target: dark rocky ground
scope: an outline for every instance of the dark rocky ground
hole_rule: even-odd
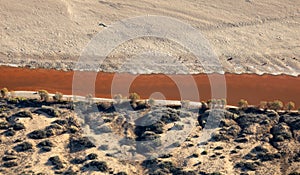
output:
[[[74,103],[66,102],[41,102],[37,100],[0,100],[0,151],[1,157],[0,174],[113,174],[117,175],[134,174],[145,174],[160,175],[169,174],[190,175],[199,174],[203,175],[214,174],[291,174],[295,175],[300,173],[300,114],[295,112],[284,112],[266,111],[251,107],[243,109],[234,108],[209,110],[205,108],[201,109],[181,109],[177,106],[152,107],[142,102],[130,105],[135,111],[128,112],[126,104],[118,104],[117,109],[124,109],[117,112],[111,103],[88,104],[81,102]],[[170,142],[170,152],[158,151],[162,146],[167,135],[172,132],[177,133],[189,129],[182,123],[196,115],[194,123],[189,123],[193,128],[182,141]],[[119,151],[112,147],[114,137],[109,138],[109,133],[120,138],[117,143],[137,155],[149,156],[145,159],[132,159],[124,160]],[[214,129],[213,133],[209,139],[200,143],[204,128]],[[209,117],[210,112],[221,114],[220,122],[213,125]],[[89,128],[89,132],[100,136],[101,143],[94,140],[95,138],[85,135],[87,124]],[[80,115],[74,111],[81,109]]]

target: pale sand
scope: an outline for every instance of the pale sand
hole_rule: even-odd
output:
[[[188,1],[174,0],[170,1],[148,0],[132,0],[128,1],[114,0],[102,0],[98,1],[92,0],[46,0],[40,1],[28,0],[24,1],[8,0],[0,0],[0,27],[1,31],[0,64],[14,64],[20,66],[26,66],[45,68],[53,68],[67,70],[74,69],[74,65],[85,47],[93,36],[103,29],[98,23],[103,23],[109,26],[117,21],[133,17],[147,15],[159,15],[172,17],[189,24],[198,29],[207,38],[215,52],[218,56],[225,72],[237,73],[278,74],[299,75],[300,71],[300,0],[280,0],[266,1],[252,0],[248,1],[242,0],[227,1],[223,0],[214,1]],[[181,46],[168,41],[153,39],[148,40],[140,38],[122,45],[111,54],[112,59],[99,70],[112,72],[121,71],[116,68],[123,62],[125,58],[129,58],[130,65],[122,71],[128,71],[134,73],[180,73],[180,71],[167,68],[156,70],[145,64],[145,68],[132,70],[131,65],[138,64],[138,60],[134,60],[131,53],[141,52],[150,49],[162,51],[173,56],[188,67],[190,72],[195,73],[204,72],[199,63],[195,63],[191,56],[187,56],[186,50]]]

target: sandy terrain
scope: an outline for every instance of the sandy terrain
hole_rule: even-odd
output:
[[[261,73],[299,75],[300,71],[300,23],[300,2],[296,0],[275,0],[271,1],[253,0],[216,1],[176,0],[169,1],[153,0],[132,0],[128,1],[114,0],[87,0],[83,1],[79,0],[29,0],[25,1],[7,0],[0,0],[0,27],[1,33],[0,64],[13,64],[23,66],[72,70],[82,51],[91,39],[104,28],[100,23],[108,26],[122,19],[139,16],[150,15],[159,15],[173,17],[191,25],[196,28],[207,38],[226,72],[239,73]],[[111,53],[110,58],[99,70],[106,71],[127,71],[135,73],[180,73],[179,69],[174,71],[164,67],[165,65],[160,62],[144,64],[145,69],[139,69],[125,68],[120,70],[116,65],[120,65],[126,59],[134,65],[141,62],[140,58],[135,58],[136,54],[150,49],[160,51],[175,58],[180,63],[186,64],[190,72],[195,73],[204,72],[201,67],[183,47],[168,40],[138,38],[123,44]],[[160,69],[154,69],[153,65],[163,65]]]
[[[253,107],[242,109],[228,105],[226,109],[216,109],[212,110],[202,106],[199,111],[192,108],[188,108],[156,106],[146,106],[141,103],[135,107],[141,110],[117,112],[112,106],[105,103],[90,104],[83,102],[44,102],[37,100],[22,98],[18,100],[11,98],[9,99],[0,99],[0,174],[10,175],[19,174],[37,174],[41,175],[64,174],[100,174],[129,175],[154,174],[173,175],[183,174],[194,175],[198,174],[211,175],[232,175],[247,174],[251,175],[258,174],[277,175],[284,174],[291,175],[299,173],[300,157],[299,143],[300,139],[299,121],[299,112],[295,111],[291,112],[268,110],[264,111]],[[203,135],[211,122],[209,118],[211,112],[215,115],[221,114],[220,122],[215,127],[213,134],[208,138]],[[85,106],[80,115],[76,110],[81,105]],[[154,121],[147,125],[143,125],[143,121]],[[99,107],[99,111],[94,110],[95,106]],[[158,142],[157,146],[151,145]],[[86,139],[86,135],[91,136]],[[179,137],[179,139],[169,140]]]

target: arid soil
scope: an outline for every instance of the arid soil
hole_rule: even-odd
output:
[[[272,0],[272,2],[256,0],[241,0],[227,1],[223,0],[203,1],[188,1],[174,0],[170,1],[148,0],[132,0],[128,1],[116,0],[95,1],[91,0],[47,0],[43,1],[29,0],[25,1],[7,0],[0,0],[0,27],[1,33],[0,64],[13,64],[20,66],[28,66],[38,68],[52,68],[66,70],[74,69],[75,65],[83,50],[92,38],[99,32],[118,21],[138,16],[157,15],[171,17],[191,25],[206,37],[218,57],[225,72],[236,73],[250,73],[263,74],[261,73],[299,75],[300,68],[299,47],[300,43],[299,24],[300,4],[299,0]],[[164,53],[171,56],[180,63],[188,65],[189,72],[198,73],[204,73],[200,63],[195,61],[192,57],[180,43],[175,44],[170,41],[162,39],[154,39],[136,38],[117,47],[109,56],[110,60],[99,67],[100,71],[116,72],[120,70],[115,67],[126,62],[141,64],[141,60],[138,61],[134,59],[144,52],[150,50]],[[141,73],[170,73],[175,71],[163,66],[161,70],[141,69]],[[150,65],[146,57],[143,61],[146,67]],[[130,72],[135,72],[135,70],[127,69],[121,71]],[[166,24],[161,24],[162,28]]]
[[[232,107],[227,109],[216,109],[210,110],[203,105],[200,109],[194,109],[175,107],[150,106],[144,103],[131,103],[135,111],[127,112],[116,112],[114,106],[108,103],[91,104],[80,102],[73,103],[65,102],[42,102],[38,100],[15,99],[5,100],[1,99],[0,104],[0,151],[1,159],[0,174],[19,174],[113,174],[117,175],[136,174],[164,174],[212,175],[221,174],[225,175],[246,174],[252,175],[256,174],[260,175],[300,174],[300,152],[299,148],[300,136],[299,128],[300,118],[299,112],[277,112],[270,110],[266,111],[251,107],[242,109]],[[187,130],[184,124],[189,124],[193,129],[182,141],[171,142],[169,151],[158,151],[167,135]],[[120,137],[119,144],[131,149],[131,153],[137,155],[154,155],[144,159],[120,159],[119,155],[123,151],[111,147],[113,141]],[[214,132],[208,139],[203,141],[202,134],[210,123],[210,113],[220,115],[219,123],[212,128]],[[107,144],[99,145],[94,142],[92,137],[85,137],[88,131],[100,136],[102,142],[108,140]],[[80,114],[73,111],[79,106],[85,106]],[[154,121],[153,123],[143,126],[143,121]],[[108,137],[103,134],[110,134],[115,137]],[[123,104],[118,104],[121,109]],[[86,130],[88,124],[90,129]]]
[[[243,75],[227,74],[225,76],[226,84],[227,100],[229,104],[236,105],[240,99],[246,99],[251,104],[258,104],[262,101],[271,101],[279,99],[286,103],[290,101],[294,101],[297,108],[300,104],[300,98],[299,93],[300,81],[299,77],[281,75],[275,76],[269,75],[241,74]],[[26,90],[31,91],[45,89],[52,93],[61,92],[67,95],[73,94],[72,90],[73,72],[67,72],[54,70],[38,69],[29,69],[5,67],[0,67],[0,87],[6,87],[12,90]],[[192,90],[184,90],[186,99],[182,99],[183,95],[180,94],[179,87],[171,78],[178,79],[190,89],[192,83],[187,75],[173,75],[169,77],[167,75],[157,74],[150,75],[138,75],[129,88],[130,92],[136,92],[142,96],[140,97],[147,99],[157,92],[163,93],[165,99],[174,100],[188,100],[195,101],[211,99],[211,87],[208,76],[203,74],[195,75],[192,76],[197,85],[199,97],[194,94]],[[84,82],[92,82],[91,86],[96,85],[95,93],[96,97],[105,98],[110,98],[117,94],[112,92],[112,83],[114,80],[114,88],[123,92],[125,82],[135,77],[135,75],[129,74],[116,74],[99,72],[95,84],[93,84],[93,80],[89,81],[89,73],[83,74],[82,87],[76,87],[82,89],[89,84]],[[87,94],[78,92],[78,95],[86,96]],[[122,96],[127,96],[129,92],[125,92]],[[220,75],[215,75],[215,77],[220,77]],[[117,81],[114,77],[118,77]]]

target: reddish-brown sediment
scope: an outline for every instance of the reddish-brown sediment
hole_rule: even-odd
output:
[[[279,99],[284,102],[293,101],[298,105],[300,105],[300,76],[296,77],[284,75],[277,75],[279,76],[269,75],[241,74],[242,75],[232,74],[225,74],[226,81],[227,99],[229,104],[235,104],[241,99],[247,99],[250,104],[258,104],[261,100],[269,101]],[[66,94],[72,94],[72,83],[74,72],[67,72],[55,70],[37,69],[17,68],[1,66],[0,69],[0,87],[6,87],[12,90],[36,90],[45,89],[52,93],[58,91]],[[172,79],[166,75],[160,74],[154,74],[152,75],[139,75],[133,82],[130,87],[130,92],[136,92],[140,94],[142,98],[149,98],[150,95],[155,92],[160,92],[164,95],[166,99],[177,100],[181,100],[180,94],[178,88]],[[118,81],[114,84],[114,88],[121,89],[125,86],[123,82],[135,76],[130,74],[117,74],[101,72],[97,74],[97,79],[95,83],[96,87],[95,93],[97,97],[110,98],[111,96],[111,85],[115,76],[115,75],[122,76],[122,80]],[[201,100],[206,100],[211,98],[211,89],[208,77],[205,73],[192,76],[196,82]],[[183,75],[171,75],[174,77],[185,83],[188,88],[190,81],[187,79],[191,76]],[[190,100],[194,100],[198,99],[193,92],[185,91]],[[86,86],[83,80],[83,86]],[[214,75],[217,77],[220,75]],[[91,73],[86,73],[87,75]]]

